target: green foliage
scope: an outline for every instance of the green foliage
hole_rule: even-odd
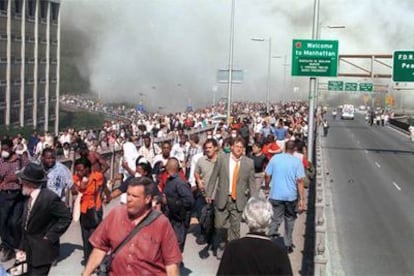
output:
[[[85,129],[86,128],[101,128],[103,125],[105,119],[103,115],[99,114],[92,113],[80,111],[78,112],[70,112],[60,110],[60,121],[59,125],[61,130],[67,128]]]
[[[1,128],[0,129],[0,134],[2,138],[4,135],[8,135],[12,137],[16,136],[18,133],[22,134],[23,137],[29,137],[33,131],[33,128],[31,127],[26,127],[20,128],[22,127],[16,127],[7,129],[3,127]]]

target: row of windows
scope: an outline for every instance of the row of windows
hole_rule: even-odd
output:
[[[20,65],[22,64],[22,60],[21,58],[11,57],[11,64],[14,65]],[[5,66],[7,63],[7,59],[6,55],[2,56],[1,51],[0,52],[0,67]],[[25,64],[34,64],[35,62],[35,58],[30,58],[26,57],[24,60]],[[38,63],[41,64],[47,64],[47,59],[45,58],[38,58]],[[57,64],[57,59],[50,59],[50,64],[55,65]],[[50,68],[53,68],[55,66],[50,66]]]
[[[11,80],[11,84],[15,86],[20,86],[21,84],[21,80],[19,79],[13,79],[15,80]],[[26,78],[25,83],[30,85],[34,83],[34,79],[27,79]],[[7,85],[7,81],[5,80],[0,80],[0,87],[3,87]],[[44,78],[39,78],[38,81],[40,84],[44,84],[46,83],[46,79]],[[56,84],[57,80],[56,78],[51,78],[53,79],[49,79],[49,83],[54,84]]]
[[[22,41],[22,37],[20,34],[20,32],[15,32],[17,33],[11,33],[11,41],[21,42]],[[26,41],[33,41],[34,43],[35,39],[34,34],[31,35],[31,34],[26,33]],[[5,31],[2,32],[0,29],[0,40],[7,40],[7,32]],[[40,36],[38,37],[39,43],[46,44],[47,42],[47,37],[45,36]],[[57,44],[57,38],[55,37],[51,34],[50,41],[51,44]]]
[[[23,0],[14,0],[9,2],[12,5],[11,10],[12,14],[16,17],[21,17],[23,9]],[[27,0],[26,13],[27,17],[34,17],[36,12],[36,0]],[[50,17],[52,22],[57,22],[59,11],[59,7],[60,7],[58,3],[51,3],[50,8]],[[42,19],[47,19],[48,1],[40,0],[39,13],[39,17]],[[7,14],[7,12],[9,1],[7,0],[0,0],[0,14]]]

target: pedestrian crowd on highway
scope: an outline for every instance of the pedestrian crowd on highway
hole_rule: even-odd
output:
[[[305,189],[312,178],[312,164],[307,160],[306,141],[308,130],[307,106],[298,102],[283,104],[272,105],[269,113],[265,112],[264,103],[233,103],[231,119],[217,122],[211,127],[212,117],[219,112],[224,113],[224,106],[220,105],[193,112],[170,114],[150,114],[127,122],[120,120],[106,122],[100,130],[84,130],[66,129],[55,138],[49,131],[40,136],[35,130],[29,138],[4,136],[1,142],[0,177],[0,216],[1,262],[15,259],[14,269],[26,269],[29,275],[47,275],[59,256],[59,239],[73,222],[80,224],[82,238],[84,275],[90,275],[96,271],[109,271],[114,275],[134,275],[138,274],[177,275],[184,264],[182,255],[189,230],[197,236],[196,243],[205,245],[199,256],[203,260],[211,255],[221,260],[218,275],[258,274],[289,275],[292,271],[288,255],[295,250],[292,233],[297,215],[306,210]],[[107,172],[113,169],[101,153],[109,149],[120,149],[119,169],[111,180]],[[120,204],[103,215],[103,205],[120,196]],[[75,161],[73,174],[59,159],[72,156]],[[241,239],[240,228],[242,221],[248,224],[249,233]],[[279,228],[283,221],[285,229],[284,236],[280,236]],[[206,129],[206,132],[194,132],[195,129]]]

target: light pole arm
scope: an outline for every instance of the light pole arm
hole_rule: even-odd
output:
[[[266,112],[269,113],[270,109],[270,101],[271,83],[271,69],[272,51],[272,46],[271,37],[269,37],[268,57],[268,67],[267,78],[267,82],[266,107]]]

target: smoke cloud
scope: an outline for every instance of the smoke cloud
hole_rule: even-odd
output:
[[[227,68],[228,59],[231,0],[212,1],[208,0],[150,0],[64,0],[62,4],[62,36],[77,34],[74,38],[83,38],[73,47],[80,47],[82,55],[73,57],[81,74],[88,79],[92,90],[106,102],[126,101],[137,104],[141,99],[147,108],[154,109],[161,107],[166,110],[183,110],[189,103],[195,107],[205,106],[222,97],[226,97],[227,86],[216,82],[217,69]],[[291,41],[295,38],[310,39],[312,34],[313,1],[309,0],[236,0],[234,59],[234,68],[244,69],[244,82],[233,87],[233,100],[265,100],[268,56],[268,42],[251,41],[252,37],[272,38],[272,55],[280,58],[272,58],[271,101],[296,99],[307,92],[308,78],[294,78],[290,77]],[[390,54],[397,49],[414,49],[414,39],[411,30],[414,7],[409,0],[392,1],[360,0],[321,0],[320,19],[322,25],[345,25],[345,29],[321,28],[321,37],[325,39],[339,39],[341,54]]]

